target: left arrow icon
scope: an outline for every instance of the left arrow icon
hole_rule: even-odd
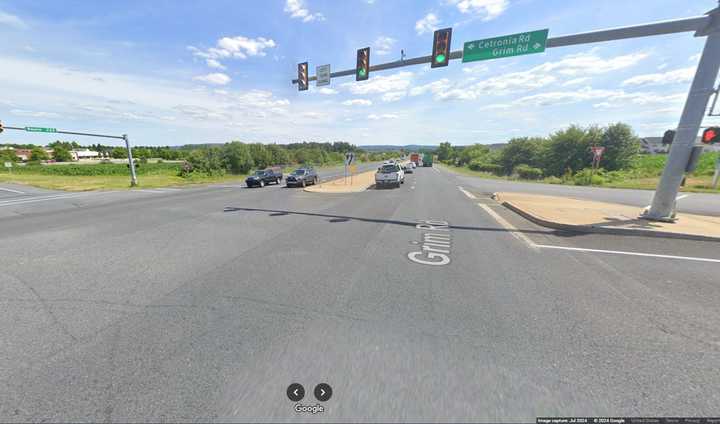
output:
[[[289,385],[286,393],[289,399],[294,402],[298,402],[304,398],[305,392],[304,388],[301,384],[297,383],[292,383],[294,384]]]

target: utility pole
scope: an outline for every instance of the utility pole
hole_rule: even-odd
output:
[[[711,95],[714,91],[715,84],[720,66],[720,7],[708,12],[711,19],[707,27],[697,32],[696,36],[708,35],[705,44],[670,150],[667,161],[650,207],[642,213],[641,218],[650,220],[667,221],[673,222],[676,218],[676,198],[682,183],[687,165]]]
[[[137,186],[137,180],[135,166],[129,141],[127,134],[124,134],[122,137],[125,142],[128,157],[128,161],[131,174],[131,187]]]

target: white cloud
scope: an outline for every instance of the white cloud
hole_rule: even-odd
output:
[[[284,11],[289,14],[290,14],[291,18],[301,19],[304,22],[310,22],[316,20],[320,21],[324,21],[326,19],[322,13],[313,13],[308,10],[304,1],[302,0],[286,0]]]
[[[581,78],[577,78],[569,80],[563,83],[562,82],[562,86],[571,86],[576,85],[583,84],[587,82],[592,78],[589,77],[579,77]]]
[[[371,120],[379,120],[396,119],[400,117],[396,114],[370,114],[366,117]]]
[[[390,37],[384,36],[380,36],[376,38],[373,45],[374,47],[374,53],[378,55],[386,55],[390,53],[392,49],[396,42],[396,40]]]
[[[480,16],[482,20],[489,21],[499,16],[509,7],[509,0],[449,0],[449,3],[456,5],[458,10],[462,13],[471,13],[475,15]]]
[[[351,99],[349,100],[343,101],[342,104],[346,106],[368,106],[372,105],[372,101],[371,100],[363,99]]]
[[[583,53],[565,56],[559,61],[545,63],[532,69],[532,71],[539,72],[555,72],[565,76],[591,75],[607,73],[627,68],[633,66],[649,56],[645,53],[636,52],[630,54],[612,57],[613,58],[603,58],[591,53]]]
[[[557,61],[545,63],[523,71],[501,74],[478,81],[475,76],[456,83],[445,80],[442,84],[436,81],[435,86],[419,86],[410,90],[410,95],[419,95],[428,92],[432,93],[436,100],[476,100],[491,95],[504,95],[541,89],[557,83],[567,86],[582,84],[590,78],[585,76],[610,72],[632,66],[648,56],[643,53],[635,53],[608,58],[602,58],[592,53],[582,53],[584,54],[568,55]],[[568,80],[562,83],[562,77],[575,77]],[[543,101],[552,99],[539,99]]]
[[[21,19],[18,16],[7,13],[0,11],[0,27],[5,26],[13,27],[17,29],[25,29],[29,26]]]
[[[631,85],[635,86],[640,85],[661,85],[677,83],[683,83],[691,81],[695,73],[695,67],[689,67],[685,68],[682,68],[662,73],[638,75],[625,80],[622,84],[624,86]]]
[[[450,82],[448,78],[445,78],[420,86],[413,87],[409,92],[410,96],[416,96],[424,94],[428,92],[433,94],[437,94],[447,90],[450,86]]]
[[[582,89],[573,91],[560,91],[548,92],[522,97],[512,103],[528,106],[545,106],[576,103],[582,101],[621,96],[624,92],[617,90],[610,90],[594,89],[586,87]]]
[[[36,111],[17,109],[13,109],[9,112],[14,115],[26,117],[41,118],[56,118],[61,116],[54,112]]]
[[[188,50],[195,56],[206,60],[206,64],[210,67],[218,69],[225,69],[223,64],[218,60],[225,59],[246,59],[253,56],[266,56],[266,50],[277,46],[274,40],[262,37],[252,38],[241,36],[235,36],[233,37],[222,37],[217,41],[216,46],[203,50],[197,48],[193,46],[188,46]]]
[[[366,81],[360,83],[354,82],[341,84],[341,87],[346,88],[352,93],[357,95],[378,94],[394,91],[400,91],[405,90],[409,87],[413,72],[404,71],[388,76],[375,76]]]
[[[206,59],[206,63],[209,67],[217,69],[224,70],[227,68],[219,62],[215,59]]]
[[[405,97],[407,92],[403,91],[399,91],[397,92],[390,92],[383,94],[381,98],[383,102],[393,102],[398,101]]]
[[[690,56],[688,60],[691,61],[698,61],[700,59],[701,55],[700,53],[696,54],[695,54],[691,56]]]
[[[213,73],[201,76],[197,76],[192,79],[210,84],[221,85],[225,85],[229,83],[231,79],[228,75],[221,73]]]
[[[334,89],[326,87],[322,87],[318,89],[318,91],[319,93],[325,95],[333,95],[338,93],[338,91]]]
[[[440,22],[439,18],[433,13],[428,13],[427,15],[416,22],[415,27],[416,33],[419,35],[429,32],[433,32],[437,29]]]

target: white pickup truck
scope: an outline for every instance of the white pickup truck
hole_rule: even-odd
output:
[[[399,188],[404,182],[404,172],[401,166],[397,163],[393,162],[394,163],[385,163],[379,168],[375,176],[376,187],[394,186]]]

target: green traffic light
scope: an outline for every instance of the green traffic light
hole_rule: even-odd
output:
[[[364,68],[360,68],[358,72],[360,76],[365,76],[366,72]]]
[[[436,63],[441,63],[445,61],[446,57],[444,54],[438,54],[436,57]]]

